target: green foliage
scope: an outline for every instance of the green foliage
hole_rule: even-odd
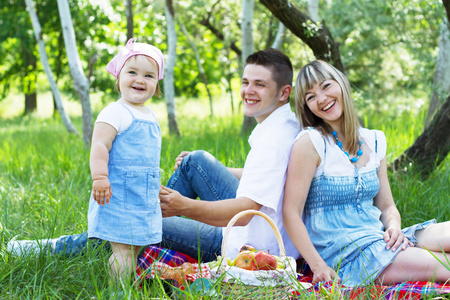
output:
[[[331,31],[335,40],[340,43],[340,53],[350,81],[355,87],[364,91],[366,100],[377,106],[387,104],[392,105],[398,104],[392,99],[383,99],[385,95],[394,92],[405,97],[413,90],[421,89],[430,95],[438,44],[439,27],[444,15],[444,8],[439,0],[427,1],[418,0],[412,1],[397,0],[393,1],[382,0],[374,1],[366,0],[362,1],[344,0],[338,0],[325,7],[321,14]]]
[[[369,110],[374,108],[400,106],[400,110],[408,107],[396,100],[409,98],[410,103],[427,104],[429,96],[411,101],[412,92],[418,89],[430,95],[438,44],[439,26],[445,13],[441,1],[369,0],[321,0],[319,4],[319,14],[331,31],[335,41],[339,43],[343,63],[350,81],[365,100],[359,107]],[[187,29],[198,47],[207,79],[216,99],[225,94],[230,78],[237,79],[241,71],[241,57],[229,47],[233,44],[239,49],[241,45],[241,2],[237,0],[227,1],[205,0],[174,1],[175,16]],[[125,1],[81,1],[69,0],[78,49],[85,74],[90,75],[91,93],[103,92],[115,98],[114,78],[104,70],[106,64],[126,42],[126,28]],[[29,16],[22,1],[3,1],[0,5],[0,23],[3,29],[0,33],[0,79],[0,101],[7,96],[11,86],[14,92],[41,92],[48,89],[48,84],[42,70]],[[56,1],[33,0],[41,23],[51,67],[60,87],[71,100],[76,98],[68,65]],[[165,1],[133,1],[134,35],[140,41],[154,44],[167,54],[166,23],[164,13]],[[205,96],[205,90],[196,65],[194,54],[182,32],[178,29],[177,60],[175,67],[176,95],[189,98]],[[264,49],[272,44],[279,23],[262,4],[255,0],[253,31],[255,49]],[[310,49],[288,30],[285,31],[282,50],[292,58],[295,73],[306,63],[315,58]],[[296,0],[291,2],[307,14],[308,3],[304,0]],[[321,25],[310,23],[308,27],[311,34]],[[217,30],[224,37],[219,39],[212,30]],[[208,19],[212,28],[208,28],[202,21]],[[386,99],[386,94],[397,96],[393,99]]]

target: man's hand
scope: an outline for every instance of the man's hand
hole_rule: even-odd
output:
[[[182,151],[175,160],[174,171],[176,171],[180,165],[184,157],[190,154],[192,152],[190,151]]]
[[[414,247],[414,244],[406,238],[406,237],[400,229],[394,228],[389,228],[384,232],[383,237],[386,243],[387,243],[386,248],[388,250],[392,248],[392,251],[395,251],[397,248],[401,246],[403,251],[407,248],[408,244],[412,247]]]
[[[166,217],[177,216],[182,214],[181,212],[184,207],[185,209],[185,203],[183,202],[184,198],[179,192],[161,185],[160,187],[159,194],[160,204],[162,212],[162,217]]]
[[[110,203],[110,199],[112,195],[112,192],[110,183],[108,178],[102,178],[100,179],[95,179],[93,182],[93,197],[94,199],[98,204],[103,206]]]

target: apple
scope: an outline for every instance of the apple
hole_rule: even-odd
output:
[[[277,269],[284,269],[286,268],[286,264],[285,263],[281,258],[281,257],[275,255],[271,255],[276,259],[277,263]]]
[[[251,264],[252,270],[273,270],[277,268],[277,262],[276,258],[265,251],[258,251],[254,256],[254,260],[251,260]]]
[[[234,260],[232,265],[238,267],[249,270],[252,270],[252,263],[254,260],[254,255],[252,251],[246,250],[241,252],[240,252]]]
[[[245,251],[248,250],[252,252],[256,252],[256,250],[253,246],[249,245],[245,245],[241,247],[239,252]]]

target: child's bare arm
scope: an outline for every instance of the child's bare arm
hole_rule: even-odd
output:
[[[112,194],[111,186],[108,177],[108,170],[109,152],[111,149],[112,143],[117,133],[116,129],[107,123],[100,122],[95,125],[93,133],[90,157],[90,165],[91,175],[93,182],[93,196],[95,201],[100,205],[108,204]]]

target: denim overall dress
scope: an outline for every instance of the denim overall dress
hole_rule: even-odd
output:
[[[354,286],[368,284],[377,277],[394,259],[401,250],[400,246],[395,252],[386,249],[386,243],[383,238],[384,226],[380,220],[381,212],[377,207],[373,205],[373,200],[379,190],[379,180],[377,175],[378,167],[360,172],[359,166],[355,166],[354,176],[330,176],[327,172],[327,150],[336,152],[336,147],[332,147],[325,137],[323,140],[325,145],[324,156],[324,166],[322,174],[315,177],[312,181],[304,210],[304,221],[313,244],[327,265],[337,270],[344,286]],[[417,224],[402,230],[410,242],[417,243],[414,232],[436,222],[432,220],[421,224]],[[375,140],[375,149],[370,150],[377,152],[377,137],[375,131],[371,131]],[[374,165],[379,166],[379,161]]]
[[[158,198],[160,182],[160,168],[161,134],[158,122],[138,119],[134,115],[127,107],[123,105],[133,117],[131,125],[123,132],[117,135],[113,142],[109,155],[108,172],[112,190],[112,197],[109,204],[98,205],[91,194],[88,216],[88,238],[98,238],[113,242],[139,246],[143,246],[160,242],[162,238],[162,216]]]

